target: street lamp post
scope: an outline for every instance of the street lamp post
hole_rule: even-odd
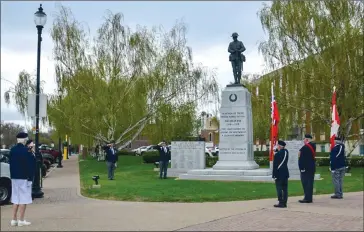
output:
[[[38,10],[34,15],[34,20],[38,32],[37,53],[37,72],[36,95],[36,126],[35,143],[35,147],[36,159],[37,157],[35,176],[32,189],[32,196],[35,198],[42,198],[44,194],[41,189],[40,183],[41,181],[41,172],[40,168],[41,168],[42,157],[39,151],[39,127],[40,95],[40,66],[41,44],[42,38],[41,36],[43,27],[46,23],[47,19],[47,15],[43,12],[42,3],[38,9]]]
[[[62,140],[60,134],[59,136],[59,152],[58,163],[57,168],[63,168],[62,161],[63,156],[62,147]],[[60,89],[59,89],[58,93],[59,97],[59,102],[61,102],[62,95],[61,95],[62,93]]]

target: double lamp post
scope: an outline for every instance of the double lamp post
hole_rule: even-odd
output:
[[[37,159],[36,165],[36,169],[35,176],[32,188],[32,196],[35,198],[43,198],[44,194],[41,189],[41,180],[42,176],[41,175],[42,157],[39,151],[39,122],[40,116],[39,118],[40,104],[40,66],[41,44],[42,38],[41,36],[43,27],[46,23],[47,19],[47,15],[43,12],[42,3],[38,9],[38,11],[34,15],[34,22],[35,22],[38,34],[37,51],[37,68],[36,91],[36,121],[35,130],[36,128],[35,139],[35,147],[36,161]]]

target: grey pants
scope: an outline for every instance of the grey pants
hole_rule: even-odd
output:
[[[108,179],[114,179],[114,173],[115,167],[115,163],[111,162],[106,162],[107,166],[108,174]]]
[[[332,176],[332,180],[334,187],[335,191],[335,195],[338,197],[343,197],[343,190],[342,192],[343,181],[345,174],[345,167],[334,170],[334,171],[331,172]]]

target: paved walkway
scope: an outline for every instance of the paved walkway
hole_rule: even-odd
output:
[[[79,174],[77,157],[72,157],[64,162],[64,168],[54,170],[44,181],[45,199],[36,199],[35,204],[31,205],[27,211],[27,219],[33,223],[30,227],[10,227],[9,222],[11,218],[11,205],[1,207],[1,231],[9,230],[20,231],[26,230],[31,231],[111,231],[129,230],[138,231],[216,231],[299,231],[363,231],[363,192],[345,194],[345,200],[332,200],[326,195],[316,196],[314,204],[297,204],[298,197],[289,197],[289,207],[285,209],[276,209],[271,207],[277,200],[271,199],[249,201],[209,203],[155,203],[129,202],[98,200],[85,198],[79,195]]]

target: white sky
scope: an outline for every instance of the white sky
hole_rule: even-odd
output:
[[[229,24],[229,19],[224,15],[218,16],[206,14],[206,12],[196,10],[196,14],[192,14],[190,8],[186,5],[184,12],[181,8],[179,18],[183,17],[190,27],[191,27],[187,35],[194,54],[193,58],[195,62],[201,63],[211,69],[216,69],[217,78],[221,88],[233,80],[231,65],[228,59],[227,47],[231,39],[230,35],[233,29],[224,27]],[[24,3],[23,13],[30,16],[22,21],[14,22],[18,24],[14,26],[10,23],[13,16],[15,15],[10,13],[14,3],[6,2],[2,2],[1,19],[2,32],[1,37],[2,41],[1,46],[1,77],[6,79],[15,83],[20,71],[25,70],[35,75],[36,65],[36,47],[37,41],[36,30],[33,22],[31,18],[39,3],[31,2]],[[252,27],[249,29],[244,29],[245,33],[241,32],[240,28],[243,21],[237,21],[234,26],[240,35],[239,40],[242,40],[248,50],[244,53],[248,61],[244,63],[244,73],[255,73],[262,74],[264,69],[264,64],[263,57],[258,54],[258,42],[265,38],[261,28],[259,20],[256,16],[257,9],[261,8],[261,4],[245,2],[236,3],[244,9],[241,13],[244,18],[247,14],[251,20],[244,22],[244,27]],[[41,65],[41,80],[45,82],[45,93],[52,93],[56,92],[54,65],[52,58],[52,41],[46,29],[43,35]],[[17,111],[14,105],[7,106],[3,98],[4,92],[12,86],[8,81],[1,80],[1,119],[7,122],[12,122],[24,125],[30,126],[31,123],[23,118]],[[76,12],[81,2],[67,2],[73,11],[76,17],[80,15],[80,21],[85,21],[89,23],[91,31],[95,31],[102,21],[101,19],[95,20],[92,13],[85,13],[86,7],[92,7],[84,1],[79,11],[84,15]],[[144,13],[145,18],[139,17],[130,20],[129,25],[134,25],[138,24],[145,25],[155,17],[151,10],[149,14]],[[198,29],[194,25],[200,23],[201,17],[205,17],[207,21],[217,21],[212,25],[208,25],[212,29],[208,29],[200,25]],[[153,25],[170,24],[170,16],[163,18],[161,15],[159,21],[152,22]],[[218,11],[221,5],[229,8],[232,2],[211,3],[211,10],[215,5],[220,4],[217,8]],[[211,104],[200,109],[210,112],[217,108],[216,104]],[[127,3],[103,2],[104,9],[110,9],[107,4],[125,4]],[[129,1],[128,5],[123,12],[127,23],[127,7],[133,7]],[[206,44],[203,43],[203,34],[210,38]],[[52,19],[50,16],[46,26],[50,28]],[[171,3],[161,3],[167,9]],[[51,2],[45,2],[44,5],[48,4],[47,7],[52,7]],[[194,4],[190,2],[181,2],[178,4]],[[17,13],[17,20],[22,20]],[[206,31],[200,32],[199,28]],[[223,34],[216,32],[221,30]],[[219,25],[220,20],[224,22]],[[197,21],[193,20],[197,17]]]

